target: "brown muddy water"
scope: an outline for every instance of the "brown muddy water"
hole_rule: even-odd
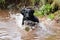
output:
[[[3,10],[1,11],[0,9],[0,40],[60,40],[60,23],[56,23],[56,21],[54,20],[50,21],[52,20],[45,18],[40,19],[40,21],[39,26],[41,27],[36,26],[38,27],[33,30],[28,31],[28,32],[24,30],[21,30],[21,28],[19,28],[17,24],[19,21],[17,22],[15,21],[19,20],[21,19],[17,19],[17,20],[14,18],[13,19],[13,15],[11,18],[8,11],[7,10]],[[16,14],[15,16],[17,16]]]

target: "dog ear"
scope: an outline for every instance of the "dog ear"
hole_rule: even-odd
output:
[[[32,8],[27,7],[26,9],[30,9],[29,13],[34,13],[34,9]]]
[[[19,12],[23,15],[24,15],[25,11],[25,9],[23,9]]]
[[[32,9],[30,9],[29,14],[29,16],[33,16],[34,14],[34,10]]]

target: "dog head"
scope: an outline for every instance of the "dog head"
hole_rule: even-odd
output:
[[[25,17],[28,17],[33,16],[34,12],[34,10],[30,8],[25,8],[21,10],[21,14]]]

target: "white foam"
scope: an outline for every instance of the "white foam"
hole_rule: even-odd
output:
[[[47,31],[45,30],[47,30],[46,26],[42,23],[39,23],[39,25],[42,29],[43,30]]]
[[[20,29],[24,29],[25,27],[26,26],[22,26],[23,16],[22,14],[18,13],[14,14],[10,14],[10,17],[15,19],[17,25]]]

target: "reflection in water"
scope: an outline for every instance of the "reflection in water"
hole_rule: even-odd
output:
[[[21,19],[24,17],[22,16],[18,13],[19,14],[10,14],[10,16],[9,17],[5,17],[4,15],[4,17],[0,17],[0,40],[60,40],[60,35],[59,37],[60,33],[60,28],[59,27],[60,25],[54,24],[54,22],[50,21],[49,22],[47,21],[46,20],[39,23],[39,27],[38,25],[37,28],[33,30],[29,31],[28,32],[21,28],[25,28],[20,24],[22,24],[21,20],[22,21]],[[5,15],[7,15],[6,13]],[[1,16],[3,16],[2,14]],[[43,24],[43,22],[44,22],[44,23]],[[49,23],[50,23],[50,24],[49,25]],[[52,24],[53,24],[53,25],[52,26]],[[21,31],[21,29],[22,29],[22,30]]]

